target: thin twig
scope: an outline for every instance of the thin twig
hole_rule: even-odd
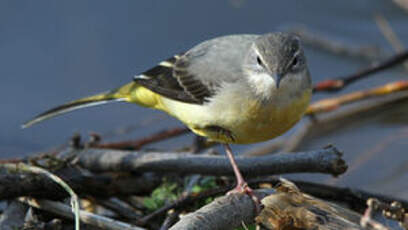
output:
[[[64,190],[70,194],[71,198],[71,204],[72,208],[71,210],[74,214],[75,225],[75,229],[78,230],[80,229],[79,214],[79,204],[78,197],[75,192],[71,189],[69,185],[60,178],[57,176],[51,173],[46,170],[39,167],[28,165],[23,163],[13,164],[7,163],[9,164],[1,164],[0,167],[2,167],[8,170],[10,170],[18,172],[20,171],[27,172],[44,175],[46,176],[61,186]]]
[[[404,46],[400,39],[398,37],[393,30],[391,26],[383,15],[377,13],[374,18],[377,25],[380,30],[384,36],[388,41],[396,52],[401,52],[404,50]]]
[[[138,227],[130,224],[115,220],[88,212],[81,210],[79,212],[79,217],[82,222],[102,229],[111,230],[145,230],[144,228]],[[62,203],[48,200],[39,200],[32,198],[22,197],[18,200],[29,205],[36,208],[49,212],[68,218],[73,219],[69,206]]]
[[[350,75],[333,79],[325,80],[316,84],[314,87],[314,92],[336,92],[344,88],[355,81],[360,80],[370,75],[384,70],[389,69],[397,65],[404,63],[408,58],[408,51],[404,51],[391,57],[387,59],[382,62],[374,64],[368,68],[362,70]]]
[[[131,222],[136,222],[141,216],[142,215],[138,214],[136,210],[135,210],[125,203],[120,201],[121,200],[114,199],[110,199],[108,200],[98,200],[97,203],[110,210],[127,219],[133,221]]]
[[[361,100],[373,97],[379,97],[384,95],[393,93],[405,90],[408,90],[408,81],[401,80],[399,81],[388,83],[382,86],[371,89],[354,92],[339,96],[320,100],[310,105],[307,110],[305,114],[314,114],[331,111],[336,109],[343,105],[347,104]]]
[[[384,36],[388,41],[396,52],[398,53],[402,52],[406,49],[405,48],[403,44],[386,19],[382,14],[376,14],[375,17],[374,16],[377,25]],[[403,64],[406,70],[408,70],[408,62],[404,62]]]
[[[169,138],[178,136],[189,132],[189,129],[185,127],[178,127],[174,128],[158,132],[147,137],[142,138],[138,140],[123,141],[117,142],[103,143],[91,146],[95,148],[114,149],[136,150],[137,150],[141,148],[142,146],[156,142],[164,140]]]

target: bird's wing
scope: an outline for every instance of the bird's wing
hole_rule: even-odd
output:
[[[156,66],[145,72],[139,75],[135,76],[134,81],[156,93],[171,99],[184,102],[198,104],[203,104],[207,98],[211,97],[213,93],[211,89],[190,73],[187,68],[188,62],[188,58],[184,55],[176,55],[160,63]]]
[[[233,82],[238,80],[242,74],[242,65],[246,52],[248,48],[256,37],[255,35],[230,35],[209,40],[194,47],[185,53],[169,58],[153,68],[139,75],[135,76],[134,81],[147,88],[152,91],[171,99],[189,103],[202,104],[216,94],[221,85],[225,82]]]

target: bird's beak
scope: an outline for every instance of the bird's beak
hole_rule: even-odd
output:
[[[283,76],[283,74],[278,74],[274,75],[276,76],[275,80],[276,78],[276,87],[279,88],[281,80],[282,80]]]

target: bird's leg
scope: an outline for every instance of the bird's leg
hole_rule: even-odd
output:
[[[224,144],[226,153],[227,153],[227,156],[233,168],[234,173],[236,178],[237,184],[235,188],[231,191],[242,192],[246,192],[246,190],[250,190],[251,193],[252,191],[247,184],[242,175],[238,167],[232,152],[231,148],[228,144]]]
[[[236,187],[227,193],[227,194],[236,193],[245,193],[249,195],[251,197],[255,204],[256,210],[257,212],[260,211],[260,203],[259,199],[255,195],[253,191],[248,185],[246,181],[244,179],[239,169],[232,152],[231,148],[228,144],[224,144],[225,150],[227,154],[227,156],[233,168],[237,183]]]

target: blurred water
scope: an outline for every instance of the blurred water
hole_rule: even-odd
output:
[[[2,99],[0,118],[0,158],[19,156],[51,147],[64,142],[75,132],[87,133],[91,130],[104,134],[116,128],[131,125],[141,125],[131,136],[123,136],[119,139],[127,139],[181,124],[159,112],[127,104],[114,104],[80,111],[48,121],[25,130],[19,128],[21,123],[48,108],[70,100],[116,87],[131,80],[132,76],[153,66],[162,59],[186,50],[201,41],[221,35],[237,33],[264,33],[285,28],[291,25],[302,24],[325,35],[347,43],[356,45],[375,44],[391,51],[390,47],[379,31],[373,19],[374,13],[383,13],[402,39],[408,38],[408,15],[390,1],[378,0],[342,1],[294,1],[247,1],[243,0],[181,1],[108,1],[104,0],[36,1],[24,1],[2,0],[0,4],[0,95]],[[400,129],[403,124],[386,123],[372,118],[369,122],[356,123],[338,132],[330,132],[316,142],[308,143],[304,148],[319,147],[329,142],[334,143],[346,153],[345,157],[350,163],[360,153],[370,148],[378,141]],[[408,160],[404,150],[408,146],[402,141],[368,164],[346,177],[339,183],[372,189],[378,178],[385,178],[393,168]],[[308,62],[315,82],[324,78],[347,74],[361,68],[367,62],[338,57],[319,51],[306,48]],[[406,77],[401,73],[393,71],[379,74],[347,89],[351,91]],[[374,187],[380,191],[396,193],[406,197],[407,180],[400,180],[388,188]],[[191,140],[190,136],[158,144],[162,147],[177,146]],[[241,150],[252,146],[235,146],[235,150]]]

